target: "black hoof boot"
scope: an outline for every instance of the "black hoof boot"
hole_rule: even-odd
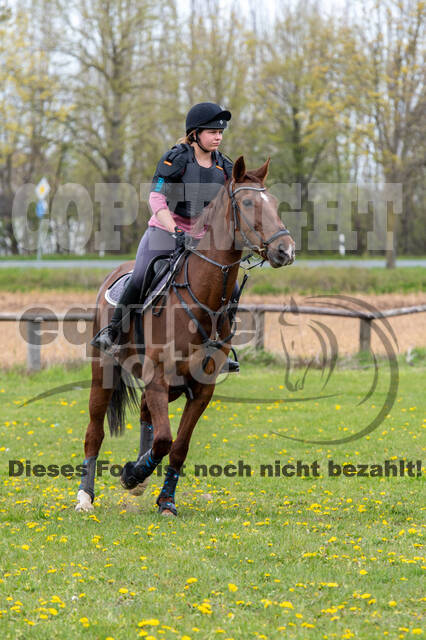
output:
[[[168,502],[164,502],[158,503],[159,510],[159,514],[162,515],[172,515],[176,517],[177,515],[177,510],[175,505],[173,502],[167,501]]]
[[[151,475],[154,470],[161,461],[162,458],[154,458],[151,448],[144,454],[138,458],[137,462],[127,462],[124,467],[120,477],[120,481],[123,487],[129,490],[133,489]]]
[[[135,464],[134,462],[127,462],[124,467],[120,477],[120,482],[124,489],[129,490],[134,489],[137,485],[143,481],[137,478],[134,472]]]

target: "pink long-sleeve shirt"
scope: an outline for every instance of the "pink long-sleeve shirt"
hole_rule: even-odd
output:
[[[151,217],[148,223],[148,226],[153,226],[168,231],[168,230],[165,226],[161,224],[156,215],[161,209],[168,209],[166,195],[152,191],[149,196],[149,204],[152,211]],[[194,233],[193,228],[196,221],[195,219],[185,218],[174,213],[171,210],[170,212],[177,226],[187,233],[195,238],[200,238],[206,233],[206,226],[199,233]]]

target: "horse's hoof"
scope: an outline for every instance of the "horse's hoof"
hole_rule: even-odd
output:
[[[88,512],[94,509],[92,501],[90,495],[83,490],[79,490],[77,496],[77,504],[75,508],[76,512]]]
[[[132,490],[136,488],[140,482],[133,474],[132,472],[134,468],[135,464],[134,462],[127,462],[124,466],[120,478],[120,482],[122,486],[125,490]]]
[[[129,490],[129,493],[134,496],[141,496],[145,491],[149,483],[151,477],[147,477],[143,482],[138,484],[134,489]]]
[[[163,516],[172,516],[176,517],[177,515],[177,510],[175,504],[171,502],[163,502],[158,505],[159,509],[159,514]]]

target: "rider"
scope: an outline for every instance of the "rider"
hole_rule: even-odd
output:
[[[213,199],[226,180],[232,178],[232,162],[218,151],[224,129],[231,118],[231,113],[218,104],[206,102],[194,105],[189,111],[186,118],[186,136],[181,143],[176,145],[164,154],[160,160],[153,178],[149,200],[152,213],[147,229],[140,242],[132,275],[115,309],[110,323],[95,336],[91,344],[107,353],[118,340],[124,321],[131,311],[131,306],[139,303],[146,270],[153,257],[172,253],[185,242],[185,235],[191,236],[195,245],[204,231],[195,232],[194,227],[197,217],[205,206]],[[230,372],[239,372],[238,362],[228,358],[226,369]]]

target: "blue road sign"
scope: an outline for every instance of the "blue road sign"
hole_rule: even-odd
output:
[[[38,200],[36,206],[36,213],[37,217],[42,218],[45,214],[47,210],[47,205],[45,201],[43,200]]]

